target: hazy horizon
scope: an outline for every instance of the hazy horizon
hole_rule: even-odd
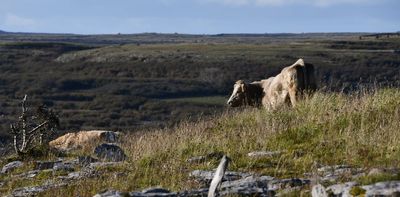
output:
[[[191,34],[200,35],[226,34],[305,33],[365,33],[396,32],[400,31],[400,11],[400,1],[392,0],[257,0],[155,0],[151,1],[141,0],[118,0],[110,2],[105,0],[72,0],[68,1],[52,0],[2,0],[2,5],[0,9],[0,30],[10,32],[33,33],[107,34],[170,33]]]
[[[56,34],[77,35],[119,35],[117,34],[124,35],[146,34],[164,34],[169,35],[167,34],[192,35],[200,35],[198,36],[205,35],[203,36],[211,35],[209,36],[216,35],[222,35],[220,34],[229,35],[247,35],[245,34],[253,35],[284,34],[348,34],[346,33],[353,34],[368,34],[389,33],[399,33],[400,31],[393,31],[387,32],[389,31],[373,32],[279,32],[271,33],[267,32],[263,33],[241,32],[237,32],[223,33],[225,32],[217,33],[187,33],[173,32],[175,33],[167,32],[146,32],[124,33],[81,33],[59,32],[25,32],[21,31],[17,32],[4,30],[5,29],[0,29],[0,31],[7,32],[5,33],[35,34]]]

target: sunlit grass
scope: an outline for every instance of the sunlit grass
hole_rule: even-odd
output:
[[[205,155],[215,152],[222,152],[233,158],[228,170],[250,172],[282,178],[289,177],[303,177],[304,173],[313,171],[315,164],[326,165],[344,164],[356,167],[370,168],[375,167],[400,167],[400,93],[399,89],[381,89],[369,91],[362,91],[350,94],[318,92],[313,96],[304,100],[295,108],[283,108],[274,112],[253,108],[229,110],[222,115],[192,123],[183,123],[175,128],[130,134],[123,139],[122,146],[129,158],[125,164],[114,169],[109,168],[99,169],[101,176],[95,179],[82,180],[78,185],[73,185],[45,193],[46,197],[56,193],[71,196],[79,194],[87,197],[107,188],[112,188],[123,191],[132,191],[154,186],[165,187],[175,191],[200,187],[187,176],[192,171],[198,169],[214,169],[218,164],[218,159],[211,159],[202,163],[188,163],[187,159],[196,156]],[[281,151],[281,154],[269,158],[251,159],[246,154],[250,152],[259,150],[274,151]],[[377,180],[385,180],[388,176],[372,177],[365,177],[360,181],[368,183]]]

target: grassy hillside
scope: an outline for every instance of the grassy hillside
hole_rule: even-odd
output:
[[[0,39],[0,125],[0,139],[4,139],[10,123],[18,117],[19,103],[24,94],[28,94],[30,101],[34,104],[43,103],[59,112],[62,126],[59,132],[93,129],[103,129],[123,131],[134,131],[150,127],[169,127],[189,117],[195,119],[200,115],[210,115],[224,110],[224,100],[230,93],[234,81],[241,79],[248,81],[259,80],[276,74],[285,66],[291,64],[300,57],[315,65],[317,77],[320,87],[329,87],[330,89],[348,92],[358,88],[358,85],[367,86],[373,84],[400,87],[400,60],[398,52],[400,41],[398,36],[376,38],[372,37],[358,37],[364,34],[330,34],[224,35],[169,35],[149,34],[127,35],[94,35],[20,34],[1,34]],[[210,102],[209,97],[219,98]]]
[[[361,91],[350,94],[323,92],[318,92],[313,96],[304,100],[294,109],[284,108],[274,112],[270,112],[263,109],[240,109],[227,111],[222,115],[207,119],[202,119],[192,123],[183,123],[174,128],[163,130],[152,130],[147,132],[130,134],[123,138],[122,146],[130,159],[125,164],[115,167],[98,168],[102,173],[100,177],[84,180],[44,194],[46,196],[91,196],[106,188],[112,188],[124,191],[130,191],[153,186],[160,186],[176,190],[194,188],[200,186],[188,177],[189,172],[198,169],[214,169],[218,164],[218,159],[210,159],[201,163],[190,163],[186,160],[192,157],[214,153],[223,153],[228,155],[233,159],[229,169],[245,172],[250,172],[277,177],[304,177],[304,173],[313,172],[317,166],[343,164],[366,169],[377,167],[387,167],[400,168],[400,93],[400,89],[391,89],[384,88],[368,91]],[[260,150],[273,151],[281,151],[282,153],[269,158],[257,159],[248,158],[247,153]],[[366,184],[381,180],[399,178],[399,176],[389,177],[361,177],[357,180]],[[12,182],[5,186],[9,191],[22,183]],[[343,176],[342,181],[349,180]]]

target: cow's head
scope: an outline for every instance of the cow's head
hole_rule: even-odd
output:
[[[246,92],[247,84],[243,83],[245,82],[241,80],[238,80],[234,85],[233,93],[232,94],[227,102],[228,105],[232,107],[237,107],[242,105],[245,104],[246,100],[245,102],[246,96]]]

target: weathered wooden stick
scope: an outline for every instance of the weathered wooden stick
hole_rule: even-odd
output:
[[[27,95],[25,95],[22,101],[22,114],[20,118],[20,119],[22,123],[22,144],[19,150],[19,151],[23,151],[26,148],[27,144],[27,125],[26,120],[27,122],[27,116],[26,114],[27,110],[26,105]]]
[[[226,170],[228,166],[228,164],[230,160],[226,155],[224,155],[221,160],[220,164],[219,165],[211,182],[208,194],[208,197],[215,197],[216,192],[217,188],[221,183]]]

